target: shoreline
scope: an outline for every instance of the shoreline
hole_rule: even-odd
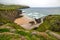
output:
[[[43,19],[41,17],[41,22],[40,23],[36,23],[36,20],[32,18],[31,18],[26,15],[22,13],[23,17],[15,19],[14,22],[15,23],[18,25],[22,26],[24,29],[29,30],[34,28],[37,27],[43,23]],[[34,22],[34,24],[33,25],[29,22]]]

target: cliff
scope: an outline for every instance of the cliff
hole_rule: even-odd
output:
[[[14,5],[16,4],[12,5],[8,5],[0,4],[0,10],[14,10],[26,8],[29,8],[29,6],[21,5]]]
[[[2,18],[3,17],[6,18],[12,21],[16,18],[20,16],[19,14],[23,13],[22,12],[21,10],[0,10],[0,14]]]
[[[3,17],[3,18],[9,19],[10,21],[14,21],[16,18],[20,17],[20,14],[22,14],[22,10],[17,10],[22,8],[28,8],[28,6],[21,6],[21,5],[4,5],[4,4],[0,4],[0,17]],[[0,18],[0,19],[2,19]]]

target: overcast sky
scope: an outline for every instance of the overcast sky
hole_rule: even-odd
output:
[[[60,0],[0,0],[0,3],[11,4],[16,4],[27,5],[31,7],[60,7]]]

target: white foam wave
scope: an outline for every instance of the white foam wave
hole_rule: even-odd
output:
[[[46,16],[46,15],[36,12],[32,13],[28,13],[27,16],[34,18],[38,18],[37,19],[42,17],[45,16]]]

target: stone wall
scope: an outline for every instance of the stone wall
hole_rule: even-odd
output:
[[[19,15],[23,13],[22,12],[21,10],[0,10],[0,16],[8,19],[12,21],[13,21],[17,18],[21,16]],[[0,17],[0,19],[1,19],[1,18]]]

